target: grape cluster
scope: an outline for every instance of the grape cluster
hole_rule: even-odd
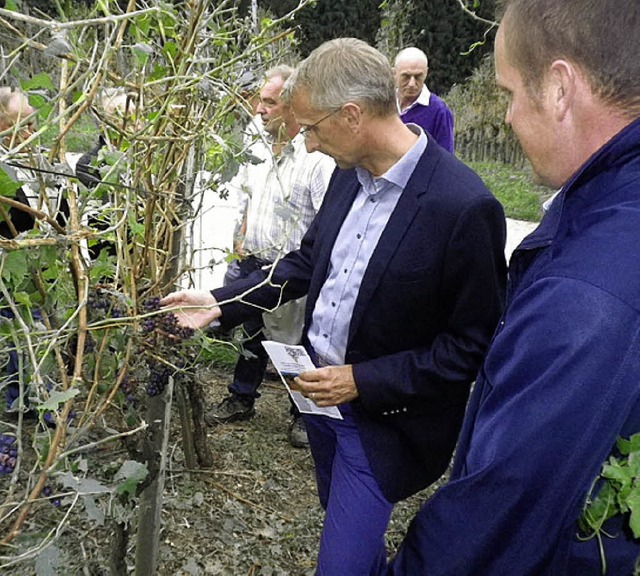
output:
[[[124,394],[126,403],[129,405],[134,405],[136,400],[135,393],[135,389],[134,385],[128,375],[125,375],[121,382],[119,387],[120,391]]]
[[[149,363],[149,381],[146,388],[146,391],[149,396],[156,396],[162,393],[166,386],[171,372],[167,366],[158,362]]]
[[[107,314],[112,318],[121,318],[125,316],[124,310],[118,306],[117,298],[114,296],[99,289],[96,292],[89,295],[87,300],[87,304],[90,310],[98,314]]]
[[[15,445],[16,439],[14,436],[4,434],[0,436],[0,475],[7,475],[12,473],[15,468],[17,457],[17,449]]]
[[[51,486],[47,485],[43,487],[42,491],[42,495],[47,498],[51,497],[53,493]],[[61,506],[61,499],[56,497],[51,499],[51,504],[57,508]]]
[[[194,331],[190,328],[186,328],[179,326],[177,317],[172,313],[160,313],[145,319],[141,325],[142,333],[147,334],[156,331],[162,334],[171,336],[175,340],[182,340],[192,338]],[[142,303],[141,309],[143,313],[155,312],[160,310],[160,298],[154,297],[146,300]]]
[[[88,307],[93,310],[107,310],[110,305],[110,300],[100,291],[91,294],[88,296],[87,303]]]
[[[142,302],[141,306],[141,310],[146,313],[156,311],[160,309],[160,297],[151,297]]]

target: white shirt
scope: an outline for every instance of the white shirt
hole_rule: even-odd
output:
[[[280,256],[298,247],[321,204],[335,166],[333,159],[319,152],[307,153],[303,137],[299,133],[283,150],[279,157],[275,157],[263,143],[251,147],[251,154],[263,160],[256,164],[248,163],[242,166],[234,182],[248,197],[246,212],[247,224],[243,247],[247,252],[265,260],[274,261]]]

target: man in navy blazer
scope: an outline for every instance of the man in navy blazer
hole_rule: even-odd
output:
[[[360,576],[382,570],[386,561],[384,535],[394,502],[407,497],[434,482],[447,468],[459,431],[469,391],[501,313],[506,272],[504,256],[505,224],[502,207],[471,170],[434,142],[418,126],[404,126],[397,113],[393,72],[384,56],[361,40],[337,39],[319,46],[295,71],[284,91],[305,136],[307,148],[330,154],[338,164],[322,206],[298,250],[286,255],[274,265],[230,286],[207,292],[181,291],[164,298],[165,307],[200,306],[177,310],[181,324],[202,327],[215,320],[228,328],[284,301],[308,295],[303,343],[319,368],[296,377],[293,385],[320,407],[338,406],[344,420],[305,414],[316,471],[320,501],[326,511],[316,574]]]

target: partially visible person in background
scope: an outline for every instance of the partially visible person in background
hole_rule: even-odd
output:
[[[397,92],[397,99],[401,118],[405,124],[412,123],[419,125],[443,148],[453,153],[454,149],[454,136],[453,132],[454,122],[453,115],[443,100],[429,90],[425,82],[428,75],[428,58],[422,50],[414,47],[410,47],[400,51],[395,58],[394,69]]]
[[[62,232],[69,215],[68,203],[61,192],[61,186],[45,172],[39,171],[36,165],[37,154],[24,145],[31,136],[35,111],[29,103],[27,95],[19,90],[8,87],[0,87],[0,169],[14,184],[10,194],[3,193],[0,199],[0,238],[13,239],[37,226],[56,229]],[[20,351],[13,349],[5,350],[7,357],[3,382],[5,397],[5,407],[8,412],[29,412],[29,405],[27,388],[28,372],[26,359],[19,357]],[[0,298],[0,315],[8,319],[14,319],[14,313],[4,300]],[[29,311],[35,321],[41,319],[40,311],[35,307]],[[44,420],[52,425],[51,415],[47,412]]]
[[[31,119],[35,111],[30,105],[25,94],[18,90],[14,90],[8,87],[0,87],[0,141],[1,167],[13,181],[19,182],[34,180],[34,174],[28,175],[18,168],[10,166],[3,161],[10,157],[14,160],[15,156],[10,156],[10,150],[16,145],[27,139],[31,133]],[[22,232],[33,228],[35,221],[33,214],[19,207],[2,204],[0,208],[1,219],[0,224],[0,237],[11,238]],[[25,206],[30,206],[22,186],[15,191],[14,200]],[[25,164],[25,154],[17,159]]]
[[[93,148],[79,158],[75,168],[77,178],[88,188],[92,189],[102,181],[98,164],[98,154],[108,143],[104,132],[109,130],[109,126],[116,127],[120,130],[124,130],[133,123],[137,126],[138,122],[134,120],[134,115],[140,112],[135,99],[124,90],[120,88],[107,88],[98,96],[94,110],[100,121],[98,140]]]
[[[103,180],[102,171],[109,168],[101,158],[101,153],[110,149],[123,138],[122,134],[128,129],[138,130],[142,124],[139,119],[141,112],[141,108],[134,95],[128,94],[123,88],[106,88],[96,100],[95,111],[100,123],[98,141],[90,151],[82,155],[78,160],[75,167],[75,172],[79,181],[90,190],[95,189]],[[106,232],[111,226],[111,218],[108,213],[118,186],[105,186],[99,197],[90,197],[84,215],[86,219],[85,224],[97,231]],[[116,256],[116,244],[112,241],[99,238],[89,240],[87,248],[89,260],[96,260],[104,249],[107,255]],[[110,131],[114,137],[115,142],[108,137]]]

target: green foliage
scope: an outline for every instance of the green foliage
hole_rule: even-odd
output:
[[[411,10],[410,25],[406,27],[398,49],[409,46],[415,46],[423,50],[429,58],[429,68],[428,85],[436,93],[442,96],[447,93],[452,86],[464,82],[472,73],[486,55],[492,52],[495,29],[486,23],[478,20],[463,11],[458,0],[428,0],[418,3],[397,1],[393,3],[399,11]],[[494,20],[495,5],[494,0],[484,0],[476,11],[477,15],[490,21]],[[396,54],[387,54],[391,59]]]
[[[0,196],[13,197],[15,193],[21,186],[22,182],[17,182],[11,179],[4,169],[0,165]]]
[[[120,481],[116,489],[117,494],[131,498],[135,496],[138,488],[138,485],[146,479],[149,471],[146,466],[138,462],[129,460],[124,462],[118,471],[115,477],[115,481]]]
[[[201,334],[198,339],[200,358],[202,362],[208,365],[220,368],[229,369],[233,369],[238,360],[239,354],[237,345],[231,341],[225,341],[215,337],[211,337]]]
[[[507,108],[506,96],[496,86],[493,57],[487,56],[464,84],[454,86],[444,98],[455,116],[454,132],[456,153],[467,161],[499,161],[516,165],[524,165],[524,156],[520,146],[512,130],[504,121]]]
[[[491,52],[495,30],[464,12],[457,0],[429,0],[419,3],[401,0],[318,0],[299,11],[295,17],[295,22],[299,27],[299,50],[303,57],[323,42],[334,38],[346,36],[357,37],[379,47],[391,60],[399,49],[409,46],[417,46],[426,52],[430,61],[429,86],[439,95],[445,94],[454,84],[462,82],[469,76],[485,55]],[[260,5],[280,17],[298,4],[297,0],[268,0]],[[494,20],[494,0],[484,0],[480,5],[472,7],[480,17]],[[241,10],[248,10],[250,2],[246,0],[241,3]],[[476,48],[469,53],[469,49],[475,44]]]
[[[581,535],[586,538],[597,538],[600,542],[603,537],[623,537],[613,534],[608,534],[603,527],[606,521],[616,516],[622,516],[635,539],[640,540],[640,433],[636,433],[628,439],[618,438],[616,445],[616,452],[603,464],[600,474],[594,483],[591,493],[587,498],[578,525]],[[600,548],[603,575],[607,570],[607,561],[602,544]],[[638,565],[634,574],[639,574]]]
[[[628,440],[620,437],[616,443],[617,454],[610,456],[609,460],[604,463],[596,484],[592,493],[587,500],[579,524],[582,533],[588,537],[604,535],[603,526],[607,520],[617,515],[621,515],[625,517],[635,539],[640,539],[640,433],[632,435]]]
[[[405,39],[410,36],[413,28],[413,22],[415,3],[408,0],[385,0],[380,4],[381,16],[380,26],[376,38],[376,47],[393,62],[396,54],[404,47],[408,46]]]
[[[540,220],[542,202],[552,195],[551,189],[534,184],[529,170],[498,162],[466,162],[482,179],[486,185],[503,205],[507,217],[515,219],[536,222]]]
[[[381,0],[317,0],[310,2],[295,15],[294,22],[298,27],[299,52],[305,58],[311,51],[325,41],[346,36],[359,38],[374,45],[380,18],[378,7]],[[298,0],[267,0],[260,3],[263,8],[280,17],[294,9],[298,4]],[[251,3],[246,2],[243,8]]]
[[[3,160],[27,163],[29,197],[40,199],[29,206],[36,212],[36,226],[10,240],[0,238],[0,309],[0,366],[6,366],[11,351],[20,366],[13,378],[24,393],[15,407],[42,413],[37,423],[23,418],[11,430],[37,453],[19,449],[13,480],[3,485],[0,511],[11,534],[23,533],[38,550],[44,534],[64,530],[69,517],[63,513],[45,531],[26,521],[44,484],[55,481],[78,492],[112,484],[92,479],[93,470],[78,465],[77,452],[86,452],[97,426],[102,443],[116,443],[127,450],[129,458],[146,460],[121,471],[119,486],[107,490],[132,500],[131,507],[86,501],[88,520],[130,523],[140,491],[158,475],[159,450],[150,447],[157,436],[157,418],[148,414],[169,398],[163,384],[191,382],[201,362],[230,366],[238,356],[232,343],[218,343],[200,333],[192,341],[167,337],[171,318],[145,306],[190,279],[191,259],[184,234],[196,212],[196,172],[207,163],[222,181],[232,175],[238,160],[241,130],[247,117],[245,96],[238,85],[239,71],[252,69],[258,78],[265,67],[280,61],[285,47],[293,53],[289,31],[277,19],[263,17],[264,31],[251,29],[230,4],[204,1],[137,3],[137,15],[125,14],[127,2],[104,0],[77,12],[70,1],[59,0],[50,15],[68,23],[60,31],[31,6],[28,24],[16,16],[3,37],[7,68],[6,78],[26,92],[36,112],[37,132],[21,147],[3,151]],[[89,152],[101,137],[105,144],[92,163],[98,185],[78,185],[65,152]],[[100,97],[119,88],[132,104],[132,109],[108,112]],[[0,169],[0,203],[7,212],[18,186],[6,171]],[[30,557],[31,551],[8,546],[0,556],[0,570]],[[56,221],[56,208],[48,206],[61,197],[69,204],[67,220]],[[56,432],[38,428],[48,414]],[[0,390],[10,381],[0,370]],[[75,475],[84,475],[79,488],[73,486]],[[152,383],[160,395],[149,399]],[[1,421],[0,434],[9,430]],[[162,318],[166,323],[149,326]]]

